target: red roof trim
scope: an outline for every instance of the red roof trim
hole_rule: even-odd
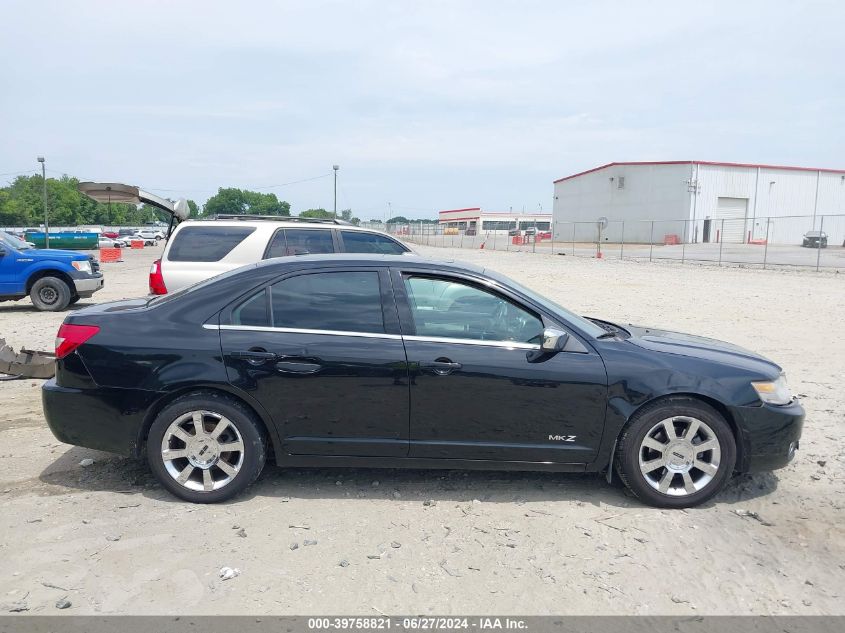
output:
[[[790,166],[763,164],[737,163],[704,161],[635,161],[631,162],[613,162],[581,172],[555,180],[553,184],[557,183],[611,167],[616,166],[636,166],[693,164],[715,166],[770,169],[836,173],[845,174],[845,170],[835,169]]]
[[[481,211],[481,208],[477,207],[473,207],[475,208],[467,208],[455,209],[439,211],[439,214],[459,212],[472,211]]]

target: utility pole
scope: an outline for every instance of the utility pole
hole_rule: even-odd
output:
[[[334,219],[337,220],[337,175],[339,168],[338,164],[333,165],[334,179]]]
[[[44,211],[45,241],[45,248],[49,248],[49,235],[48,212],[48,203],[46,179],[45,158],[42,156],[38,156],[37,161],[41,163],[42,169],[43,199]]]

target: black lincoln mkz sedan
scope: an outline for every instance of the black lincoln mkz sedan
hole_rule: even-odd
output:
[[[63,442],[138,457],[144,454],[160,483],[178,497],[195,502],[220,502],[242,491],[258,477],[269,455],[280,466],[331,466],[510,469],[618,473],[634,494],[646,503],[664,507],[691,507],[714,496],[735,472],[778,469],[793,459],[805,414],[788,390],[779,366],[749,351],[716,340],[583,318],[490,270],[405,256],[334,255],[270,260],[244,267],[166,296],[105,303],[68,314],[57,338],[57,374],[43,386],[44,411],[53,433]]]

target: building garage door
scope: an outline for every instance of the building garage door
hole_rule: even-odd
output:
[[[746,222],[748,199],[744,198],[739,198],[719,197],[716,211],[714,217],[715,220],[714,225],[715,230],[721,231],[721,241],[728,243],[745,243]]]

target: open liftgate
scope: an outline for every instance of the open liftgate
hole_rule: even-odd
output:
[[[168,231],[168,239],[175,224],[188,218],[189,214],[189,208],[186,199],[180,199],[174,202],[144,191],[136,186],[119,183],[80,182],[78,186],[79,191],[96,201],[103,203],[125,203],[138,205],[144,203],[155,207],[167,213],[171,217]]]

